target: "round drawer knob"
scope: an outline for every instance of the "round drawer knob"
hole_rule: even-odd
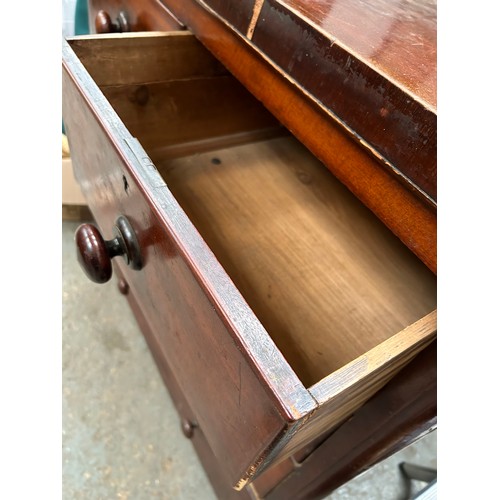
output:
[[[78,227],[75,234],[75,240],[77,251],[78,262],[87,276],[93,281],[97,283],[105,283],[112,277],[112,270],[111,259],[116,256],[122,256],[128,265],[133,269],[138,270],[142,268],[142,258],[137,238],[133,229],[126,217],[120,216],[116,221],[114,228],[115,237],[111,240],[104,240],[98,229],[93,224],[83,224]]]
[[[120,293],[124,295],[127,295],[129,291],[129,286],[127,282],[122,278],[121,278],[118,283],[118,288]]]
[[[125,11],[120,11],[116,20],[116,23],[112,21],[110,16],[107,12],[103,10],[99,10],[96,16],[95,21],[95,25],[96,33],[101,34],[107,33],[111,33],[130,32],[130,24],[127,15]]]
[[[195,428],[196,428],[196,424],[195,424],[186,418],[183,418],[181,422],[181,426],[182,430],[183,433],[186,438],[190,439],[193,437]]]

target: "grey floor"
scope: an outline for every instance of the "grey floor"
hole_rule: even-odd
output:
[[[142,336],[124,298],[118,291],[114,281],[101,285],[92,284],[83,274],[76,261],[73,236],[78,223],[62,222],[63,302],[62,306],[63,360],[63,499],[97,499],[140,500],[154,499],[211,500],[216,498],[190,443],[180,431],[179,420]],[[436,444],[437,434],[435,430],[416,443],[348,483],[326,498],[332,500],[347,499],[398,500],[402,498],[403,484],[397,468],[398,462],[405,461],[436,469]]]

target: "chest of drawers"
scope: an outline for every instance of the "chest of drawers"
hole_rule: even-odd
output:
[[[371,212],[214,57],[188,30],[78,37],[63,43],[63,114],[76,175],[98,227],[82,226],[77,234],[81,260],[91,279],[106,281],[115,270],[181,414],[186,435],[191,437],[220,497],[286,497],[288,489],[318,483],[318,478],[298,479],[293,470],[335,471],[335,462],[317,459],[331,446],[349,456],[356,440],[384,444],[342,477],[351,476],[413,438],[432,420],[432,394],[423,397],[417,410],[419,394],[401,394],[403,385],[414,383],[417,392],[436,381],[431,348],[436,334],[436,275]],[[400,422],[389,417],[405,413]],[[387,428],[378,428],[385,417]],[[314,497],[304,489],[303,498]]]

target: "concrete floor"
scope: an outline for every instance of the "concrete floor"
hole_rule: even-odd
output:
[[[79,223],[62,222],[63,303],[62,307],[63,359],[63,500],[94,499],[145,500],[149,499],[212,500],[216,498],[191,444],[181,433],[177,414],[125,299],[118,291],[115,280],[103,285],[92,284],[84,275],[77,264],[73,240],[74,232]],[[436,431],[421,440],[355,479],[328,496],[329,500],[351,499],[398,500],[402,498],[403,484],[396,465],[403,460],[436,469]]]

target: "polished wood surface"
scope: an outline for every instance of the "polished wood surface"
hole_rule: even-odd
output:
[[[436,277],[293,137],[262,141],[156,163],[158,170],[174,195],[202,235],[305,386],[310,386],[357,358],[432,311],[436,306]]]
[[[301,87],[286,78],[283,73],[259,53],[247,38],[228,28],[227,24],[214,13],[201,4],[192,0],[168,0],[169,7],[225,66],[305,145],[371,210],[433,271],[437,271],[437,222],[435,205],[400,177],[395,170],[381,166],[380,158],[357,137],[348,133],[344,125],[333,117]]]
[[[82,269],[90,280],[96,283],[105,283],[112,277],[112,270],[111,259],[108,253],[106,243],[99,231],[93,224],[84,224],[79,226],[75,234],[75,241],[77,252],[77,259]]]
[[[127,293],[127,300],[133,312],[141,331],[144,336],[160,374],[179,415],[179,432],[184,432],[184,425],[188,422],[188,437],[193,445],[218,499],[223,500],[256,500],[247,490],[237,491],[232,487],[224,465],[219,463],[216,456],[212,452],[196,416],[190,407],[182,390],[171,369],[161,354],[161,346],[158,342],[158,335],[153,332],[138,302],[132,293]],[[126,282],[121,268],[122,264],[116,262],[113,267],[119,283]]]
[[[437,0],[372,0],[368,2],[364,0],[280,0],[280,3],[296,11],[308,19],[322,30],[335,37],[335,42],[347,47],[368,62],[381,73],[386,75],[433,110],[437,109]]]
[[[142,188],[111,143],[105,143],[94,123],[95,118],[82,100],[76,98],[76,89],[66,84],[67,101],[75,104],[65,106],[65,121],[69,134],[75,126],[85,138],[85,143],[97,145],[98,158],[87,152],[85,160],[78,155],[74,159],[78,175],[85,178],[83,190],[103,234],[109,235],[117,210],[127,215],[136,228],[141,246],[145,253],[145,267],[140,273],[125,268],[124,275],[152,329],[158,336],[159,353],[173,369],[186,396],[209,440],[211,449],[228,465],[228,481],[234,485],[246,474],[255,457],[261,457],[269,445],[285,426],[284,419],[228,331],[229,325],[193,274],[188,263],[203,259],[205,267],[211,264],[205,255],[207,248],[198,255],[179,247],[181,239],[167,227],[189,222],[170,220],[179,216],[175,205],[168,209],[169,219],[165,221],[166,213],[159,215],[146,201]],[[125,192],[120,178],[127,176],[129,189]],[[85,152],[86,148],[73,141],[75,151]],[[250,425],[241,427],[239,418],[244,418]],[[258,407],[262,410],[256,416],[254,407]],[[86,164],[85,171],[77,167]],[[89,164],[96,165],[91,171]]]
[[[435,108],[413,94],[392,75],[386,73],[381,65],[368,62],[358,53],[356,44],[352,46],[339,40],[335,30],[328,32],[314,24],[308,17],[300,15],[278,0],[265,0],[254,30],[252,42],[264,56],[272,61],[287,78],[292,78],[306,94],[311,95],[329,113],[340,120],[356,138],[370,150],[375,157],[379,156],[387,168],[397,174],[402,182],[417,187],[431,204],[437,200],[436,174],[437,120]],[[406,58],[414,55],[401,50],[414,44],[412,36],[400,37],[401,47],[396,45],[393,65],[395,72],[408,75],[406,68],[410,64],[418,65],[421,61]],[[366,27],[366,12],[371,12],[372,7],[354,8],[347,23],[354,39],[360,32],[367,36],[372,34]],[[336,1],[321,2],[330,6],[330,16],[337,19]],[[369,37],[369,43],[377,44],[376,37]],[[318,2],[306,3],[312,9]],[[390,12],[383,11],[387,18],[391,19]],[[391,32],[387,30],[386,36],[392,40]],[[403,26],[403,32],[410,27]]]
[[[139,270],[142,268],[143,262],[141,250],[134,230],[127,218],[120,215],[117,219],[113,228],[113,239],[104,240],[99,230],[93,224],[85,223],[80,225],[77,229],[75,235],[75,240],[78,260],[85,274],[93,281],[97,283],[105,283],[111,278],[112,272],[111,259],[120,255],[132,269]]]
[[[120,11],[117,16],[116,20],[113,21],[108,13],[103,10],[97,12],[95,19],[95,31],[100,34],[110,33],[117,32],[130,32],[130,26],[128,16],[125,11]]]
[[[204,3],[217,12],[233,27],[242,33],[246,33],[247,30],[253,15],[254,5],[254,1],[243,0],[236,2],[233,0],[206,0]]]
[[[114,65],[109,48],[103,51],[110,63],[106,68],[116,68],[118,85],[113,85],[109,72],[102,73],[103,56],[98,52],[103,45],[116,46],[119,55],[132,39],[129,35],[102,37],[85,37],[74,40],[73,47],[84,56],[86,68],[104,84],[102,89],[131,132],[119,125],[120,134],[136,133],[155,156],[157,173],[164,177],[149,181],[155,187],[155,200],[162,196],[161,186],[169,187],[218,257],[229,276],[216,278],[220,283],[231,280],[258,316],[258,328],[266,327],[265,335],[254,345],[250,338],[249,355],[260,361],[256,369],[272,379],[264,378],[264,387],[276,383],[276,370],[289,374],[277,388],[290,403],[289,410],[279,404],[280,411],[288,415],[280,437],[266,452],[268,458],[257,457],[260,468],[277,459],[281,460],[340,423],[388,380],[391,375],[430,341],[435,333],[435,317],[427,322],[425,328],[406,329],[435,307],[435,277],[293,137],[274,139],[255,137],[256,126],[268,127],[267,112],[256,102],[257,113],[250,111],[249,100],[231,92],[225,92],[226,115],[211,111],[210,98],[202,108],[188,86],[191,79],[198,84],[200,96],[210,95],[209,89],[229,80],[238,88],[238,82],[225,75],[213,76],[213,66],[202,66],[212,76],[206,79],[194,57],[183,72],[174,53],[184,54],[186,47],[180,42],[195,39],[190,34],[140,34],[139,41],[149,38],[149,48],[157,41],[157,50],[171,54],[160,75],[147,60],[154,59],[156,51],[150,48],[145,56],[136,59],[141,77],[128,70],[132,83],[127,84],[120,65]],[[163,290],[157,276],[138,297],[149,316],[165,325],[167,310],[154,306],[174,295],[181,299],[188,291],[175,290],[178,285],[166,276]],[[326,386],[321,394],[324,408],[336,408],[327,419],[318,411],[310,419],[307,410],[301,413],[289,392],[290,379],[298,376],[302,383],[294,387],[313,408],[316,400],[304,388],[324,379]],[[145,102],[134,97],[139,78],[155,89],[152,99]],[[235,135],[246,144],[219,149],[234,129],[241,131],[241,125],[246,123],[247,133]],[[269,333],[295,371],[262,349],[266,343],[276,350]],[[136,157],[151,161],[136,141],[119,139],[126,151],[137,150]],[[127,174],[114,174],[128,197],[133,189]],[[181,74],[183,84],[177,92],[161,92],[161,86],[177,81]],[[83,160],[83,174],[104,177],[105,172],[87,165],[90,160]],[[105,108],[95,112],[112,125],[119,122]],[[98,131],[84,139],[102,152]],[[88,196],[101,196],[110,188],[95,190],[96,182],[90,182]],[[180,314],[176,319],[188,332],[194,326]],[[189,245],[184,228],[179,234],[182,246]],[[202,122],[191,127],[184,114]],[[196,275],[206,263],[199,262],[192,268]],[[160,276],[168,271],[156,260]],[[228,117],[224,129],[219,128],[221,117]],[[204,341],[216,342],[212,332]],[[192,385],[194,370],[185,382]],[[118,199],[107,201],[118,209]],[[256,471],[250,461],[249,477]],[[199,142],[211,151],[201,152]],[[175,135],[182,129],[190,135]],[[173,148],[173,139],[183,145]],[[191,46],[203,51],[201,44]],[[204,142],[198,134],[207,134]],[[238,392],[229,386],[224,390]],[[218,132],[222,137],[209,137]],[[236,306],[232,301],[225,308]]]
[[[436,2],[431,0],[410,1],[403,4],[398,0],[379,0],[369,3],[358,0],[269,0],[257,1],[245,0],[238,2],[208,0],[197,2],[236,33],[255,50],[256,54],[268,61],[287,79],[291,79],[303,92],[314,100],[390,170],[411,189],[415,189],[432,204],[437,200],[436,169],[437,128],[436,111]],[[164,4],[179,9],[178,16],[189,16],[187,6],[182,7],[176,0],[162,0]],[[235,23],[235,10],[239,13],[239,23]],[[203,35],[205,31],[202,27],[197,36]]]

